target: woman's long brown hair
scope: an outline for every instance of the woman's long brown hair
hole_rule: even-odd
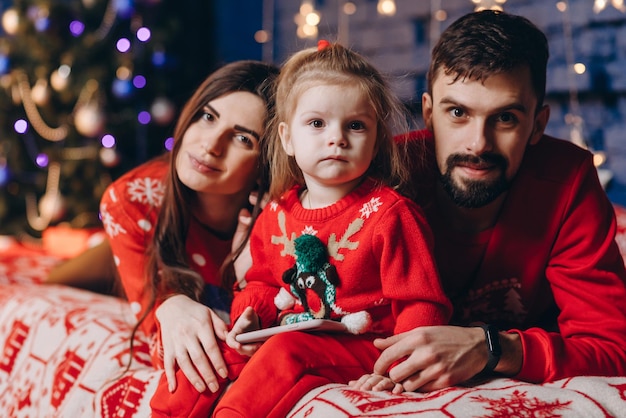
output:
[[[172,293],[185,295],[198,302],[204,286],[204,279],[190,267],[186,250],[186,242],[191,212],[188,205],[194,192],[181,183],[177,175],[175,161],[181,146],[183,136],[191,124],[200,117],[207,103],[226,94],[234,92],[249,92],[261,98],[267,106],[266,123],[273,112],[274,81],[279,72],[276,66],[256,61],[248,60],[227,64],[213,72],[197,89],[183,108],[174,131],[174,146],[169,156],[160,157],[169,159],[169,171],[165,181],[165,195],[158,217],[154,235],[151,242],[147,242],[148,262],[146,268],[147,283],[150,293],[150,302],[132,331],[131,348],[134,335],[140,325],[153,309],[157,301]],[[260,197],[252,210],[252,223],[247,232],[245,239],[222,266],[221,279],[224,289],[231,291],[235,280],[233,263],[242,251],[249,236],[251,227],[260,211]],[[261,139],[261,149],[259,167],[258,192],[261,197],[268,189],[268,169],[263,150],[265,146],[264,135]]]

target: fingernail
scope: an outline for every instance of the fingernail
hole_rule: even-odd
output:
[[[213,393],[217,392],[218,388],[218,385],[214,383],[210,383],[209,386],[209,390]]]
[[[222,368],[221,367],[218,371],[219,376],[223,378],[227,378],[228,374],[226,369]]]

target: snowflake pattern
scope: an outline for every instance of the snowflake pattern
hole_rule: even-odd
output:
[[[485,415],[484,418],[506,418],[514,416],[517,417],[527,417],[531,418],[536,417],[559,417],[563,416],[559,410],[567,409],[573,401],[562,401],[556,400],[551,402],[534,397],[529,397],[526,391],[514,390],[510,397],[504,397],[496,399],[489,398],[482,395],[471,397],[472,400],[486,404],[485,408],[493,413],[489,415]]]
[[[102,204],[100,209],[102,221],[105,231],[109,237],[114,237],[121,233],[125,233],[127,232],[120,224],[115,222],[112,215],[108,213],[106,204]]]
[[[317,235],[318,231],[313,228],[313,227],[309,225],[310,226],[305,226],[305,227],[301,232],[302,235],[310,235],[315,236]]]
[[[161,181],[157,179],[147,177],[142,179],[139,178],[127,183],[128,188],[127,190],[131,201],[135,201],[156,207],[160,207],[165,193],[165,187]]]
[[[380,202],[380,197],[373,197],[369,202],[365,203],[361,209],[360,208],[361,217],[367,219],[369,218],[371,214],[377,212],[379,208],[384,203]]]

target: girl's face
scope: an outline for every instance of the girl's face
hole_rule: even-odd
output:
[[[182,139],[182,143],[175,162],[178,176],[183,184],[196,192],[207,194],[230,195],[249,192],[257,179],[260,150],[259,138],[263,135],[266,106],[260,97],[248,92],[231,92],[207,103],[200,118],[189,126]]]
[[[289,155],[294,157],[302,172],[308,188],[317,185],[324,187],[348,186],[354,187],[368,169],[375,154],[377,134],[377,116],[373,107],[364,93],[355,85],[342,86],[334,85],[317,85],[302,92],[290,120],[279,124],[279,133],[284,150]]]

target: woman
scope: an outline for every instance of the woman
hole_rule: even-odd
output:
[[[141,165],[118,179],[103,194],[100,210],[108,240],[91,251],[92,258],[105,265],[112,255],[125,294],[138,321],[137,326],[152,339],[151,351],[153,366],[164,369],[171,391],[176,388],[175,371],[176,365],[200,392],[217,384],[216,374],[226,376],[226,367],[216,339],[224,340],[227,329],[227,320],[235,278],[234,264],[247,240],[248,222],[239,223],[240,215],[251,215],[253,221],[260,210],[260,198],[251,209],[249,199],[251,192],[262,196],[267,186],[265,165],[261,159],[265,126],[272,109],[273,81],[279,71],[274,66],[254,61],[242,61],[226,65],[211,74],[194,93],[183,109],[174,132],[175,143],[171,153]],[[50,281],[68,283],[68,278],[55,272]]]

